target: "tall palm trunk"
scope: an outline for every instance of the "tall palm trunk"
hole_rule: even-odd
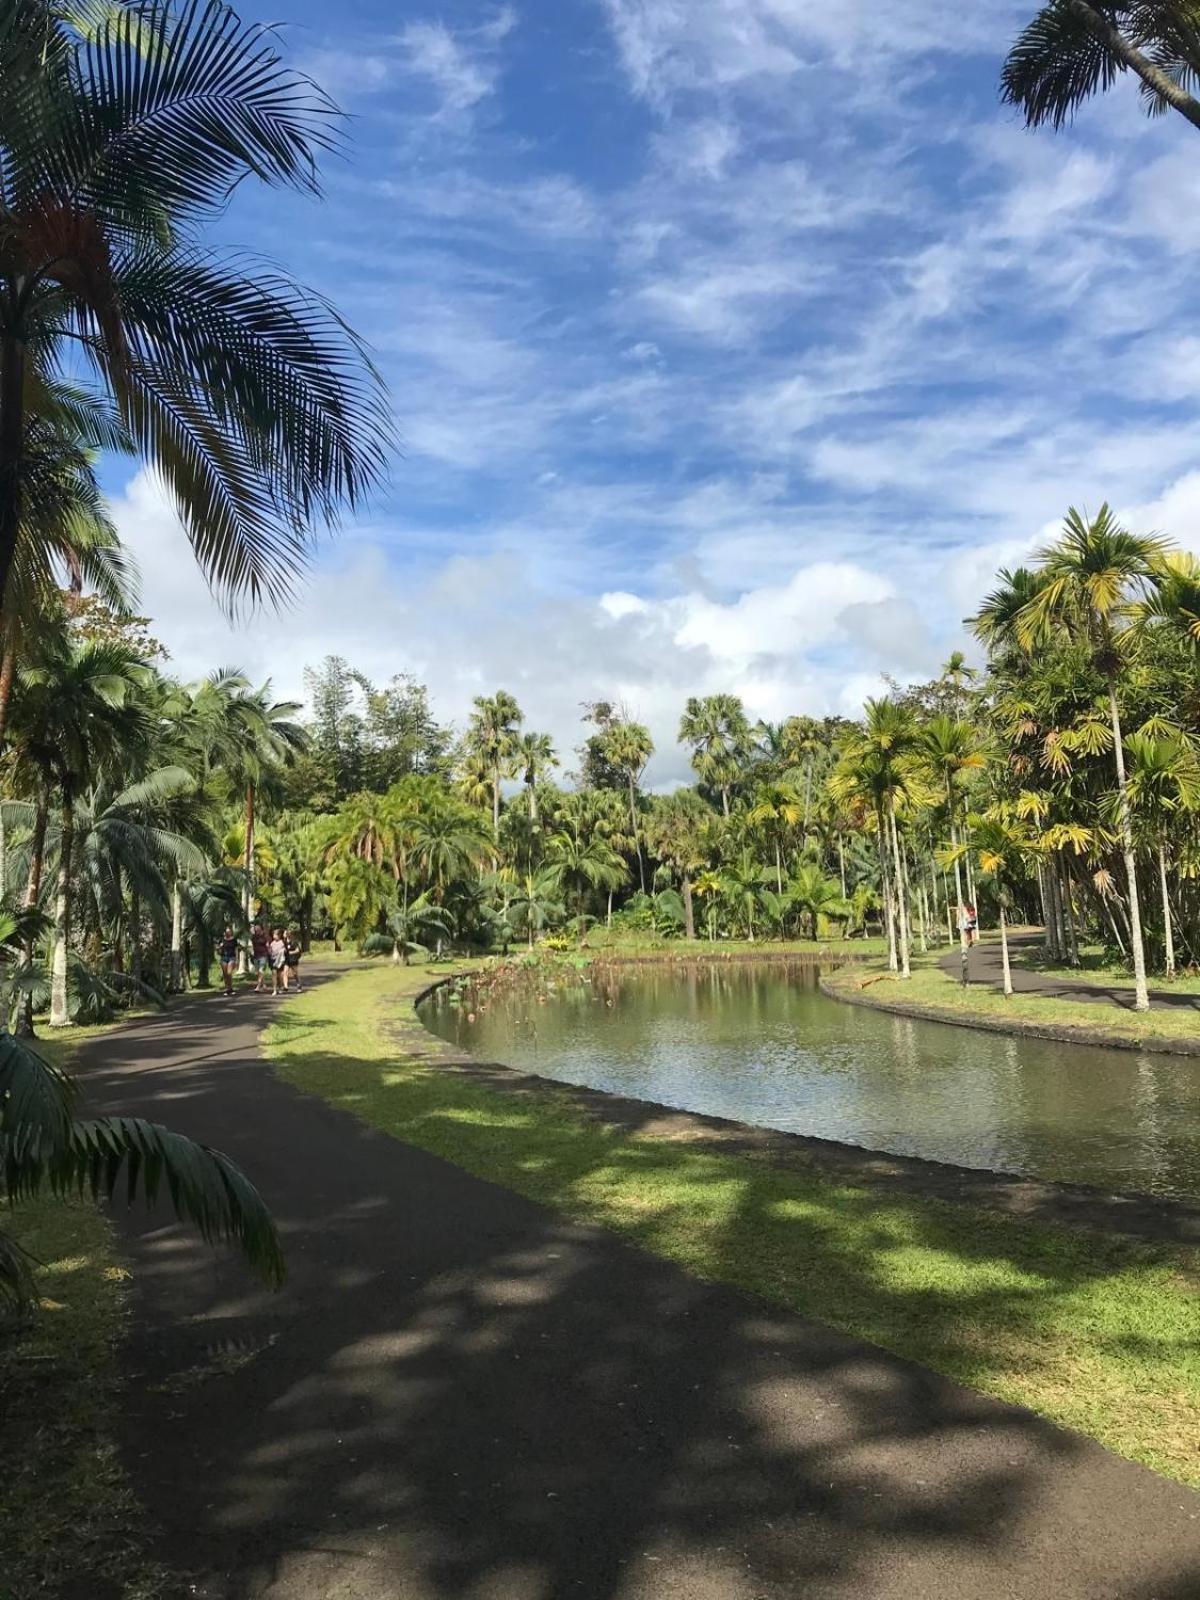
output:
[[[538,819],[538,812],[534,780],[527,781],[527,791],[529,822],[535,826]]]
[[[1158,850],[1158,858],[1165,944],[1166,977],[1170,979],[1175,977],[1175,955],[1171,909],[1169,896],[1166,860],[1165,835],[1160,835]]]
[[[889,817],[897,899],[898,923],[898,937],[901,978],[910,979],[910,939],[904,882],[904,875],[900,852],[894,805],[894,799],[889,798]]]
[[[70,936],[70,887],[74,834],[74,817],[73,798],[69,791],[64,791],[62,808],[59,859],[55,898],[50,1012],[49,1023],[51,1027],[65,1027],[70,1022],[67,977],[68,956]]]
[[[136,889],[131,891],[129,926],[131,959],[130,964],[132,976],[140,982],[143,970],[141,933],[142,929],[141,904],[140,895]]]
[[[30,860],[23,905],[28,910],[36,907],[40,894],[44,868],[45,848],[49,806],[47,792],[39,790],[36,802],[34,824],[30,845]],[[26,992],[18,1004],[15,1031],[24,1036],[33,1036],[33,1002],[31,993]],[[25,941],[23,952],[26,968],[32,968],[35,949],[34,941],[32,936]]]
[[[730,816],[729,793],[727,786],[722,786],[721,791],[723,814],[726,819]]]
[[[888,946],[888,962],[890,971],[897,972],[899,967],[890,872],[888,862],[887,831],[882,805],[877,807],[877,841],[881,878],[881,885],[885,930]]]
[[[688,875],[685,871],[682,876],[681,882],[685,929],[685,938],[690,941],[694,941],[696,937],[695,929],[692,884]]]
[[[843,837],[839,829],[837,840],[841,894],[843,900],[847,899],[847,889],[844,844]]]
[[[627,773],[628,783],[628,794],[631,828],[639,869],[639,882],[641,893],[646,894],[645,866],[637,819],[636,798],[636,786],[634,773],[631,768]]]
[[[243,916],[246,927],[250,926],[252,917],[255,829],[255,785],[251,782],[247,784],[244,853]],[[239,947],[238,966],[239,973],[244,974],[249,971],[249,959],[245,945],[241,943]]]
[[[182,889],[177,877],[172,884],[171,901],[172,924],[171,931],[170,972],[170,991],[176,994],[183,991],[183,914]]]
[[[1002,894],[999,900],[999,926],[1001,942],[1001,950],[1003,985],[1003,992],[1005,996],[1011,996],[1013,992],[1009,951],[1006,916]]]
[[[6,730],[15,673],[16,649],[11,636],[11,623],[10,632],[0,663],[0,748],[2,748]]]
[[[961,970],[963,983],[967,983],[969,962],[969,944],[965,921],[965,908],[966,902],[964,898],[961,859],[957,849],[958,841],[955,818],[954,795],[952,779],[947,776],[947,793],[951,847],[954,853],[954,876],[957,905],[956,917],[959,929]]]
[[[493,771],[492,795],[493,829],[493,839],[498,841],[500,816],[501,784],[500,770],[498,766]]]
[[[19,536],[21,505],[22,457],[25,433],[24,402],[26,354],[24,341],[10,332],[0,340],[0,607],[3,603]]]
[[[1122,733],[1115,684],[1110,677],[1108,689],[1113,736],[1118,795],[1119,821],[1128,892],[1130,942],[1135,982],[1135,1010],[1146,1011],[1150,1005],[1145,966],[1145,955],[1140,913],[1132,824],[1128,795]]]

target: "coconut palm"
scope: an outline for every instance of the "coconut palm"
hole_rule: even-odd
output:
[[[700,698],[688,698],[679,726],[678,741],[692,746],[691,764],[703,782],[720,793],[723,815],[730,815],[730,791],[740,775],[742,764],[751,749],[751,730],[741,700],[732,694],[718,694]]]
[[[1039,553],[1042,584],[1017,621],[1018,639],[1029,650],[1061,633],[1086,647],[1106,686],[1118,796],[1118,818],[1127,885],[1131,948],[1135,981],[1135,1009],[1149,1009],[1132,824],[1127,787],[1122,729],[1117,689],[1123,662],[1123,625],[1133,617],[1132,584],[1149,584],[1165,551],[1165,542],[1157,537],[1134,535],[1122,528],[1106,503],[1090,522],[1073,507],[1069,511],[1059,540]]]
[[[467,747],[487,772],[491,787],[493,839],[498,839],[502,780],[512,775],[518,756],[519,728],[525,717],[514,697],[502,690],[492,697],[476,697],[467,735]]]
[[[1176,0],[1049,0],[1019,35],[1005,62],[1001,82],[1003,100],[1023,110],[1027,126],[1035,127],[1047,122],[1059,129],[1096,93],[1108,90],[1120,75],[1130,71],[1140,80],[1143,103],[1149,116],[1173,110],[1200,129],[1200,104],[1190,91],[1200,77],[1200,33],[1193,5]]]
[[[137,449],[155,466],[172,497],[206,577],[235,597],[280,596],[316,530],[360,502],[382,473],[388,429],[380,384],[359,343],[330,305],[270,267],[203,244],[202,227],[224,210],[231,190],[246,178],[316,192],[316,158],[338,139],[335,108],[316,86],[281,62],[274,31],[245,25],[219,0],[95,8],[81,29],[45,0],[9,0],[0,17],[0,374],[0,603],[6,592],[22,527],[27,421],[72,343],[85,354]]]

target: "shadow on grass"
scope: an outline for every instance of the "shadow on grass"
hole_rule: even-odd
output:
[[[287,1086],[255,1058],[252,1026],[193,1010],[141,1035],[136,1067],[94,1044],[87,1079],[94,1104],[157,1115],[244,1161],[275,1211],[287,1243],[292,1279],[278,1298],[256,1293],[238,1267],[174,1229],[134,1219],[127,1237],[140,1297],[128,1447],[171,1560],[198,1573],[196,1593],[226,1600],[309,1600],[339,1592],[420,1600],[744,1600],[839,1596],[970,1600],[1000,1594],[1184,1600],[1200,1583],[1200,1499],[1039,1420],[787,1309],[835,1320],[976,1381],[997,1381],[1020,1337],[1022,1363],[1047,1369],[1085,1307],[1099,1361],[1138,1331],[1154,1348],[1121,1352],[1122,1362],[1194,1364],[1193,1327],[1128,1322],[1168,1257],[861,1189],[691,1150],[578,1118],[554,1092],[512,1099],[453,1071],[328,1050],[326,1019],[288,1018]],[[1148,1370],[1128,1372],[1144,1403]],[[233,1365],[213,1358],[231,1346],[247,1356]]]

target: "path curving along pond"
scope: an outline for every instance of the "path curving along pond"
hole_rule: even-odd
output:
[[[1195,1201],[1200,1195],[1200,1060],[989,1034],[841,1004],[820,993],[815,964],[699,961],[596,967],[580,974],[528,977],[479,991],[439,989],[419,1010],[426,1027],[472,1055],[559,1080],[706,1114],[908,1156]]]

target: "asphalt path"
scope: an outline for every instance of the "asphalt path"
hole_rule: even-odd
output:
[[[159,1529],[162,1556],[188,1577],[179,1594],[226,1600],[855,1600],[1194,1600],[1200,1595],[1200,1495],[1107,1453],[1099,1446],[827,1328],[686,1273],[603,1232],[573,1225],[526,1200],[379,1133],[278,1081],[257,1050],[260,1026],[285,999],[202,996],[86,1044],[77,1063],[92,1108],[151,1116],[228,1152],[254,1176],[281,1224],[290,1278],[277,1296],[259,1289],[240,1264],[140,1209],[121,1222],[134,1288],[124,1443],[137,1490]]]

